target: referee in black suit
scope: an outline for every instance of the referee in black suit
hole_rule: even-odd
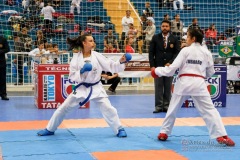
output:
[[[5,54],[10,51],[10,50],[7,40],[2,36],[0,36],[0,95],[2,100],[9,100],[8,96],[7,98],[6,87],[6,59]]]
[[[171,65],[171,64],[177,56],[180,50],[179,42],[178,41],[176,37],[172,35],[170,30],[171,26],[171,22],[167,20],[163,20],[161,24],[161,30],[162,32],[153,36],[151,43],[150,41],[149,52],[149,57],[150,67],[162,67]],[[152,113],[167,112],[168,107],[171,97],[171,89],[173,77],[163,77],[165,76],[157,78],[154,79],[155,95],[155,109]]]

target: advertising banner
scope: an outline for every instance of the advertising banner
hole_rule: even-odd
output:
[[[124,72],[122,72],[118,73],[120,77],[146,77],[151,76],[150,73],[150,66],[148,58],[148,54],[132,54],[132,60],[126,64],[126,68],[125,68]],[[108,53],[103,55],[115,61],[119,60],[123,54],[124,53],[113,53],[115,54]]]
[[[35,105],[40,109],[53,109],[59,107],[64,101],[71,92],[72,94],[72,90],[75,85],[75,83],[70,81],[68,78],[69,70],[69,65],[67,64],[41,64],[36,67],[37,70],[35,71],[36,75],[35,84]],[[81,107],[82,108],[88,108],[89,106],[89,101],[86,105]]]

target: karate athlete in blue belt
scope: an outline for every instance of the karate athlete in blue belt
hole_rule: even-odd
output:
[[[58,108],[53,115],[50,120],[46,128],[47,129],[42,130],[37,133],[40,136],[44,136],[53,135],[57,128],[62,122],[66,114],[75,109],[79,109],[79,105],[84,105],[87,101],[92,100],[97,103],[104,118],[108,124],[112,129],[114,133],[117,137],[127,137],[127,134],[122,126],[118,116],[117,111],[111,104],[100,80],[102,71],[108,71],[114,73],[122,72],[125,68],[125,63],[131,60],[131,55],[127,53],[122,56],[119,61],[114,61],[105,57],[101,54],[92,50],[95,44],[92,36],[87,34],[80,36],[76,39],[67,39],[68,44],[73,48],[81,48],[80,52],[74,54],[70,64],[70,68],[69,79],[79,84],[75,86],[74,90]]]
[[[196,107],[206,124],[211,138],[216,138],[219,144],[224,144],[228,146],[233,146],[235,145],[234,141],[229,138],[226,131],[222,121],[219,113],[214,106],[207,88],[204,77],[210,77],[215,73],[212,55],[205,47],[201,46],[203,38],[203,34],[199,30],[195,29],[188,29],[187,40],[188,47],[183,48],[178,55],[174,61],[170,66],[153,68],[151,72],[153,77],[164,76],[172,76],[178,68],[179,69],[178,78],[175,85],[168,110],[158,137],[159,140],[163,141],[167,140],[168,136],[171,132],[175,121],[178,109],[182,106],[183,102],[191,96]]]

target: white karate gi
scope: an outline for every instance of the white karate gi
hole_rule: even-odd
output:
[[[100,82],[92,87],[92,94],[90,99],[97,103],[104,118],[115,134],[117,134],[119,129],[122,128],[116,109],[112,106],[109,100],[105,90],[100,80],[102,71],[108,71],[114,73],[122,72],[125,68],[125,64],[122,64],[118,61],[114,61],[105,57],[101,54],[92,50],[90,57],[85,60],[91,60],[92,67],[92,71],[81,74],[80,75],[80,71],[84,64],[84,60],[83,55],[81,52],[74,54],[70,64],[70,70],[69,79],[78,83],[84,82],[89,83],[93,83]],[[79,109],[79,102],[83,102],[87,97],[90,91],[90,86],[88,89],[83,85],[76,89],[76,94],[72,93],[66,99],[59,107],[55,112],[49,122],[47,126],[47,130],[54,132],[63,120],[66,114],[74,109]]]
[[[74,11],[75,6],[77,9],[77,13],[80,14],[80,2],[81,4],[82,0],[72,0],[70,8],[70,13],[72,13],[73,15]]]
[[[167,135],[171,134],[172,129],[176,118],[176,114],[178,110],[182,106],[183,102],[191,96],[196,108],[200,114],[203,118],[209,131],[210,137],[215,138],[227,135],[227,134],[218,111],[217,111],[212,102],[209,92],[208,92],[206,83],[204,78],[199,77],[187,76],[182,76],[177,79],[172,96],[168,110],[161,129],[160,133],[166,133]],[[184,74],[192,74],[199,75],[205,77],[211,77],[215,73],[212,55],[209,51],[198,43],[192,43],[192,45],[188,47],[183,48],[174,61],[170,66],[166,67],[160,67],[156,68],[155,73],[159,76],[172,76],[179,67],[179,75]]]

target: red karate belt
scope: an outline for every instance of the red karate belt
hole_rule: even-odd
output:
[[[184,76],[195,77],[199,77],[204,79],[205,77],[200,75],[194,74],[181,74],[180,73],[179,78]]]

